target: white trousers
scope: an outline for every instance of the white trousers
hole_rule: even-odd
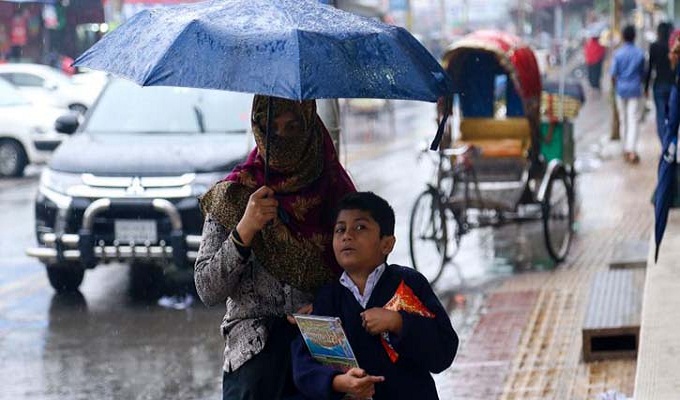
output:
[[[616,103],[619,119],[620,134],[623,145],[623,150],[626,152],[637,152],[637,144],[639,129],[641,110],[641,107],[644,103],[641,97],[623,98],[619,96],[616,96]]]

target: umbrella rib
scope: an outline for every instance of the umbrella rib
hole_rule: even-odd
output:
[[[296,36],[295,34],[298,57],[298,70],[297,68],[298,77],[297,81],[298,85],[298,97],[301,101],[303,99],[302,82],[302,64],[300,40],[300,35],[301,33],[299,29],[296,29]]]

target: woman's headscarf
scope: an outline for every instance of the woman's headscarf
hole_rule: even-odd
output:
[[[315,100],[309,100],[300,102],[277,98],[255,95],[252,112],[252,128],[257,146],[249,155],[245,163],[238,166],[222,181],[216,185],[201,198],[201,205],[204,213],[209,213],[228,229],[233,229],[243,216],[250,195],[264,184],[265,131],[267,124],[267,99],[273,100],[274,116],[278,116],[286,112],[291,112],[300,120],[302,127],[299,135],[285,137],[270,135],[270,165],[268,186],[274,190],[279,204],[279,218],[272,224],[264,228],[253,240],[252,247],[255,256],[269,272],[281,281],[308,292],[312,292],[335,277],[341,272],[332,251],[333,212],[342,195],[356,190],[345,170],[340,164],[329,134],[317,114]]]

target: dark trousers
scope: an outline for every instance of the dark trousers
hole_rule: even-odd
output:
[[[603,62],[601,61],[591,65],[587,65],[587,69],[588,79],[591,88],[598,90],[600,89],[600,84],[602,72],[602,66]]]
[[[225,372],[223,376],[223,400],[262,400],[295,399],[298,393],[292,378],[291,355],[290,345],[292,340],[297,334],[297,327],[291,325],[284,319],[277,319],[270,329],[268,339],[263,350],[236,370],[229,373]]]
[[[671,84],[654,84],[653,90],[654,102],[655,104],[657,133],[662,144],[663,144],[663,138],[665,127],[665,121],[668,116],[668,112],[667,108],[672,86]]]

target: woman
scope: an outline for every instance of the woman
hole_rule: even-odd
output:
[[[672,28],[671,23],[663,22],[658,25],[657,30],[657,40],[650,45],[648,61],[648,66],[646,71],[645,88],[645,97],[648,97],[649,91],[649,84],[654,71],[653,93],[656,112],[656,119],[657,133],[661,141],[663,134],[665,121],[667,117],[667,106],[671,90],[674,82],[674,78],[669,59],[669,39]]]
[[[316,112],[314,100],[300,102],[255,95],[252,112],[252,127],[257,145],[244,164],[238,166],[222,181],[217,184],[202,197],[201,204],[205,217],[202,240],[195,266],[195,278],[198,295],[207,306],[225,302],[227,310],[220,329],[225,340],[223,387],[223,399],[276,399],[294,394],[295,390],[290,369],[290,344],[298,329],[286,322],[286,315],[296,312],[310,312],[314,292],[322,285],[337,276],[341,270],[335,261],[332,250],[332,210],[343,195],[356,189],[339,162],[329,135]],[[267,105],[270,98],[274,106],[273,134],[270,138],[270,166],[268,186],[264,185],[265,130],[267,123]]]

